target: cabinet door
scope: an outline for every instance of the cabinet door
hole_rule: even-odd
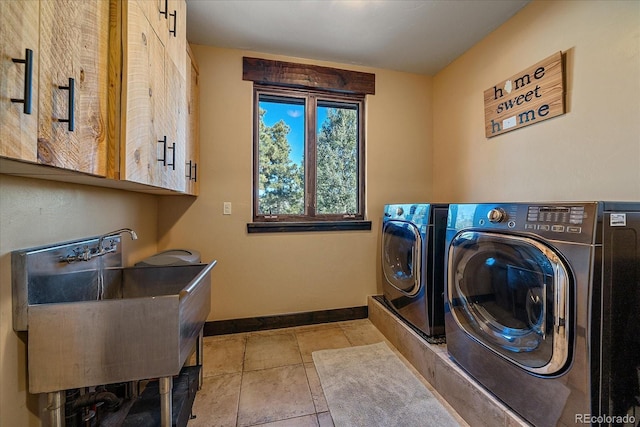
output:
[[[176,65],[183,78],[187,77],[187,70],[183,68],[185,59],[186,45],[186,4],[185,0],[136,0],[143,13],[147,18],[152,28],[168,52],[168,56]]]
[[[121,166],[124,171],[122,178],[131,181],[158,186],[162,186],[162,162],[167,143],[166,134],[163,130],[164,122],[164,98],[165,94],[164,75],[164,48],[139,5],[133,1],[127,3],[128,8],[126,12],[127,26],[126,48],[124,52],[126,96],[123,102],[123,108],[126,102],[125,127],[123,138],[124,150]]]
[[[37,141],[36,136],[37,131],[38,59],[39,3],[35,1],[23,2],[0,0],[0,62],[0,156],[36,162]],[[26,63],[18,62],[26,59],[26,49],[31,51],[31,73],[29,77]],[[24,100],[26,87],[29,107],[25,113],[25,104],[11,100]]]
[[[187,8],[185,0],[168,0],[169,15],[168,22],[168,39],[166,44],[169,56],[176,66],[181,76],[185,79],[188,77],[189,71],[185,66],[187,48],[186,33],[186,14]]]
[[[189,54],[186,57],[186,64],[187,68],[190,72],[187,81],[187,112],[186,147],[185,151],[186,161],[185,167],[186,177],[186,185],[185,192],[192,195],[199,195],[199,172],[198,168],[199,158],[199,73],[196,65]]]
[[[169,9],[168,0],[137,0],[138,5],[143,14],[145,15],[151,27],[156,33],[156,34],[161,41],[163,45],[165,45],[168,37],[168,25]]]
[[[167,60],[165,65],[167,92],[166,101],[166,127],[168,142],[170,148],[167,153],[167,159],[166,166],[163,172],[163,187],[172,189],[178,191],[184,191],[185,187],[185,148],[187,117],[187,113],[186,82],[175,65],[172,60]]]
[[[102,176],[106,175],[107,159],[106,123],[107,119],[109,2],[100,0],[90,0],[74,2],[73,6],[62,0],[49,0],[40,2],[40,42],[38,144],[38,161],[45,164]]]

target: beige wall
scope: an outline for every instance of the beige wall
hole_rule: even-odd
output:
[[[434,77],[434,185],[436,198],[455,202],[484,201],[599,200],[640,200],[640,1],[535,1]],[[483,91],[558,51],[566,52],[566,114],[543,122],[489,139],[484,136]]]
[[[11,270],[11,251],[20,249],[93,236],[120,228],[131,227],[137,232],[139,239],[134,241],[123,238],[125,264],[130,264],[157,251],[157,197],[148,195],[93,187],[0,175],[0,426],[40,426],[37,416],[39,412],[37,396],[27,394],[28,386],[26,372],[26,350],[24,333],[16,334],[12,327]]]
[[[379,292],[379,230],[383,203],[420,200],[441,201],[608,199],[640,200],[640,25],[640,2],[535,1],[434,78],[337,64],[315,63],[376,73],[376,95],[367,98],[367,195],[368,217],[373,223],[371,232],[318,233],[247,235],[245,226],[251,219],[251,83],[240,80],[243,54],[278,59],[294,59],[194,45],[201,72],[201,197],[161,197],[0,175],[0,426],[37,426],[37,400],[27,394],[25,347],[22,336],[12,331],[11,318],[10,251],[17,249],[84,237],[123,227],[134,227],[140,238],[137,242],[124,241],[126,263],[130,264],[165,247],[186,247],[201,250],[204,260],[218,259],[220,265],[213,271],[214,289],[210,320],[236,318],[365,305],[367,295]],[[485,89],[560,50],[567,53],[567,115],[487,140],[484,136],[482,95]],[[233,202],[233,215],[222,216],[222,201]]]
[[[159,244],[161,248],[192,248],[201,250],[204,262],[216,258],[219,263],[213,272],[213,293],[210,320],[228,319],[359,306],[366,305],[366,296],[379,292],[379,231],[383,205],[390,202],[431,200],[432,194],[430,166],[432,162],[431,125],[431,77],[337,64],[313,63],[376,73],[376,94],[367,97],[366,200],[367,216],[372,222],[372,231],[247,234],[247,224],[252,220],[252,82],[242,81],[242,56],[255,56],[299,62],[309,62],[300,59],[192,45],[200,69],[201,129],[201,195],[195,200],[180,200],[164,196],[159,203]],[[232,203],[232,216],[222,216],[224,200]]]

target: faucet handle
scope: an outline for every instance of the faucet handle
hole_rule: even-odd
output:
[[[78,261],[88,261],[97,253],[85,246],[83,251],[78,247],[73,249],[73,253],[68,255],[65,257],[61,257],[61,262],[72,263]]]
[[[108,233],[104,234],[98,237],[98,244],[92,248],[85,246],[82,250],[79,246],[73,249],[73,254],[68,255],[65,257],[60,257],[61,262],[72,263],[78,261],[89,261],[94,257],[98,257],[110,253],[117,252],[117,243],[115,238],[125,232],[130,234],[132,240],[136,240],[138,238],[136,233],[132,229],[124,228]],[[109,238],[109,246],[105,248],[105,240]]]

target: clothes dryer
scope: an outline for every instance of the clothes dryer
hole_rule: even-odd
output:
[[[427,337],[441,337],[444,333],[444,244],[448,206],[443,204],[426,204],[390,204],[385,206],[382,228],[382,273],[383,295],[386,303],[398,316]]]
[[[535,426],[578,425],[636,425],[640,420],[639,396],[640,346],[640,203],[589,202],[585,203],[568,202],[564,203],[534,203],[450,205],[446,242],[446,298],[445,319],[448,351],[453,360],[493,394]]]

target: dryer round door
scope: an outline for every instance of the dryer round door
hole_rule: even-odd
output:
[[[447,296],[452,315],[459,327],[479,343],[511,362],[532,373],[542,375],[556,375],[566,366],[569,359],[569,336],[567,332],[571,326],[570,305],[570,277],[568,269],[561,257],[550,247],[530,238],[498,233],[462,231],[453,238],[448,249],[448,263]]]
[[[420,292],[422,285],[421,277],[422,239],[420,232],[417,226],[410,222],[398,220],[389,220],[384,222],[382,233],[382,259],[383,271],[386,281],[404,295],[412,297]]]

